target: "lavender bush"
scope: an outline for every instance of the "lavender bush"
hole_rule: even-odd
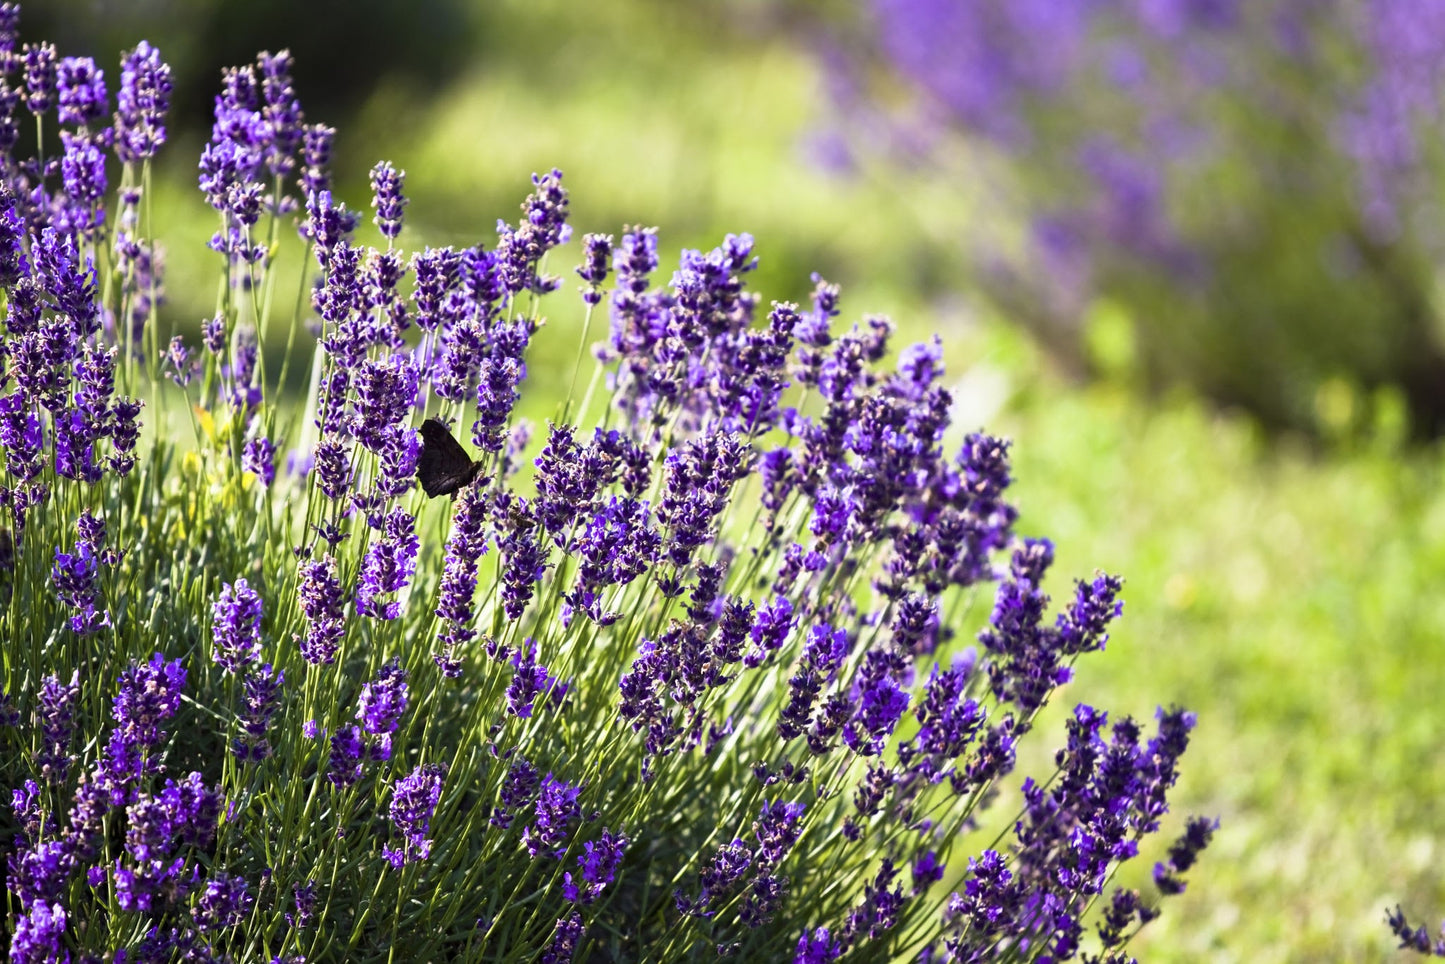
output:
[[[1159,830],[1195,718],[1172,708],[1148,726],[1080,704],[1049,776],[1015,779],[1016,747],[1083,654],[1103,648],[1122,605],[1117,577],[1082,579],[1052,617],[1044,587],[1052,544],[1015,535],[1007,442],[979,433],[952,438],[938,341],[890,353],[891,325],[879,317],[840,331],[838,288],[818,279],[810,307],[760,303],[744,282],[756,263],[750,236],[729,236],[714,252],[684,251],[669,284],[658,285],[658,233],[645,227],[582,239],[581,300],[610,322],[590,374],[541,431],[514,416],[546,297],[565,285],[546,265],[571,234],[561,172],[535,176],[519,222],[500,224],[493,244],[402,253],[405,175],[384,161],[371,174],[379,248],[355,240],[361,218],[333,194],[328,172],[333,130],[304,120],[284,51],[225,72],[198,181],[217,218],[218,305],[195,339],[159,333],[162,253],[150,231],[151,161],[165,141],[169,71],[146,43],[124,57],[114,93],[97,64],[15,41],[18,9],[2,7],[4,167],[0,252],[6,299],[0,438],[5,457],[0,735],[8,807],[6,906],[11,961],[311,960],[892,960],[1118,960],[1211,838],[1214,822],[1196,817],[1155,868],[1151,894],[1113,885],[1114,874]],[[280,291],[273,262],[281,232],[295,229],[317,267],[314,286]],[[436,471],[447,430],[465,446],[450,497],[428,499],[415,480]],[[982,592],[994,604],[973,646],[954,645]],[[309,358],[309,392],[296,404],[278,389]],[[13,157],[19,124],[35,124],[36,156]],[[160,427],[140,442],[146,407]],[[287,346],[274,372],[264,347]],[[190,424],[194,446],[169,438]]]
[[[998,208],[982,210],[966,249],[980,281],[1011,318],[1030,327],[1060,358],[1082,370],[1093,364],[1083,331],[1089,317],[1127,319],[1143,376],[1155,385],[1185,381],[1223,402],[1246,405],[1271,426],[1317,427],[1316,392],[1330,380],[1403,391],[1421,433],[1445,431],[1445,351],[1434,294],[1441,255],[1440,137],[1445,130],[1445,17],[1437,4],[1412,0],[1385,4],[1330,0],[872,0],[845,42],[828,44],[845,123],[860,129],[853,146],[902,140],[911,156],[969,160],[953,176],[1022,223],[1016,238],[1000,238]],[[866,63],[880,64],[913,95],[904,108],[874,82]]]

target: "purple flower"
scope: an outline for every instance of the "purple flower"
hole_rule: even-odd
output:
[[[202,933],[236,926],[244,921],[253,902],[246,880],[241,877],[219,871],[207,880],[191,916]]]
[[[1017,739],[1017,726],[1012,715],[1005,715],[998,723],[984,731],[977,750],[962,773],[954,773],[948,778],[956,793],[966,793],[971,788],[980,787],[1011,771],[1016,761],[1015,746]]]
[[[1426,927],[1422,925],[1412,929],[1401,908],[1397,905],[1393,911],[1387,911],[1386,920],[1394,935],[1399,941],[1399,948],[1411,950],[1424,955],[1432,955],[1438,957],[1445,957],[1445,925],[1442,925],[1441,937],[1432,943],[1429,932]]]
[[[381,597],[395,594],[407,586],[415,569],[419,540],[415,532],[415,519],[401,507],[396,507],[385,517],[382,535],[369,549],[361,567],[361,582],[356,595],[356,606],[359,613],[381,619],[394,620],[402,613],[400,600],[382,601]]]
[[[1133,925],[1137,919],[1141,926],[1157,916],[1158,910],[1142,902],[1138,891],[1116,888],[1098,926],[1101,944],[1105,948],[1121,947],[1132,935]]]
[[[760,864],[775,866],[786,856],[801,834],[802,829],[799,822],[806,808],[803,803],[787,803],[780,800],[771,803],[765,802],[754,825],[754,833],[758,840],[757,859]]]
[[[827,927],[817,927],[811,936],[805,931],[798,941],[793,964],[827,964],[840,958],[845,950],[844,944],[832,940]]]
[[[52,305],[82,339],[94,334],[100,326],[96,271],[91,259],[82,255],[73,236],[48,225],[41,233],[38,245],[32,245],[32,256],[45,290],[53,300]],[[55,361],[59,363],[73,358],[79,346],[79,338],[68,345],[51,347],[56,353]],[[68,327],[54,330],[56,334],[72,329]]]
[[[1158,821],[1168,810],[1166,795],[1176,782],[1178,763],[1188,745],[1190,732],[1197,721],[1194,714],[1179,708],[1167,710],[1160,708],[1156,712],[1158,731],[1145,748],[1143,758],[1137,761],[1141,782],[1141,790],[1137,804],[1139,815],[1138,821],[1143,832],[1155,832],[1158,828]]]
[[[352,466],[347,446],[340,438],[329,437],[321,440],[317,445],[314,457],[317,483],[323,494],[329,499],[339,500],[351,486],[352,478]]]
[[[869,940],[876,940],[886,931],[897,925],[904,900],[901,887],[890,886],[898,873],[891,860],[884,859],[874,880],[866,885],[863,902],[851,911],[844,932],[844,938],[850,944],[865,937]]]
[[[574,903],[588,904],[594,901],[608,884],[612,883],[629,841],[626,837],[603,828],[597,841],[584,841],[584,852],[578,856],[578,863],[582,869],[579,880],[575,880],[570,872],[564,875],[563,893],[565,898]]]
[[[117,900],[123,910],[134,913],[160,911],[184,897],[196,877],[186,872],[187,861],[178,851],[183,844],[198,848],[208,847],[214,838],[221,803],[219,795],[205,786],[199,773],[192,773],[182,782],[167,780],[163,789],[157,794],[140,794],[128,808],[124,855],[114,863],[113,871]]]
[[[315,917],[316,883],[313,879],[303,883],[299,882],[293,883],[292,890],[294,913],[286,913],[286,920],[288,925],[299,929],[307,928],[313,921]]]
[[[809,726],[814,703],[824,684],[836,670],[847,652],[847,633],[843,630],[834,630],[828,623],[812,627],[798,670],[789,681],[790,691],[789,700],[779,715],[778,734],[785,741],[801,736]]]
[[[749,928],[757,928],[769,923],[787,895],[790,879],[765,871],[757,875],[749,885],[743,905],[739,912],[739,920]]]
[[[938,861],[936,854],[932,851],[927,851],[915,860],[911,868],[913,883],[913,891],[915,895],[925,892],[931,885],[942,879],[946,865]]]
[[[505,426],[520,395],[519,386],[525,372],[522,357],[529,336],[519,324],[512,326],[501,326],[493,332],[506,328],[514,337],[493,348],[491,352],[479,360],[477,383],[477,418],[473,425],[472,440],[477,447],[489,452],[501,451],[506,441]]]
[[[320,559],[304,561],[299,566],[299,578],[298,597],[308,624],[305,637],[300,641],[303,658],[312,665],[333,663],[345,632],[345,600],[335,558],[329,554]]]
[[[280,705],[281,691],[285,677],[284,671],[275,671],[269,663],[246,673],[243,680],[242,708],[240,714],[241,733],[232,744],[233,755],[242,762],[259,762],[271,756],[271,748],[266,736],[271,720]]]
[[[613,254],[613,266],[616,273],[616,284],[610,304],[611,324],[610,344],[613,351],[637,361],[648,354],[657,338],[652,322],[653,300],[647,296],[650,275],[658,267],[657,232],[655,228],[628,228]]]
[[[62,684],[55,674],[48,675],[42,680],[39,695],[39,717],[42,748],[36,758],[42,778],[51,785],[64,783],[73,758],[69,752],[74,728],[74,714],[79,693],[78,671],[75,671],[68,684]]]
[[[330,739],[330,757],[326,779],[339,789],[345,789],[351,787],[361,778],[363,761],[366,753],[366,745],[362,737],[360,728],[354,725],[349,725],[337,729]]]
[[[1154,880],[1161,893],[1168,895],[1182,893],[1186,885],[1180,876],[1192,867],[1198,856],[1208,845],[1219,825],[1219,821],[1197,816],[1189,818],[1184,834],[1169,848],[1169,859],[1167,863],[1156,863],[1153,873]]]
[[[18,107],[22,101],[22,92],[13,87],[8,78],[0,85],[0,152],[10,155],[20,138],[20,118],[16,116]],[[0,60],[7,66],[4,71],[7,75],[12,73],[16,59],[12,50],[0,50]]]
[[[521,205],[525,217],[514,230],[503,223],[498,224],[499,239],[497,249],[503,282],[507,291],[514,296],[524,291],[544,294],[558,287],[559,280],[538,276],[538,265],[547,251],[569,240],[572,231],[566,221],[568,214],[568,195],[561,185],[562,171],[554,169],[546,175],[533,174],[534,190]]]
[[[717,338],[745,327],[751,318],[757,296],[744,292],[741,275],[755,269],[758,260],[751,255],[753,239],[750,235],[727,235],[722,246],[706,254],[696,250],[683,249],[679,268],[672,278],[674,322],[679,337],[691,347],[697,347],[706,338]]]
[[[461,263],[461,256],[451,248],[428,248],[412,256],[412,270],[415,280],[412,298],[415,319],[418,327],[426,332],[434,332],[448,318],[448,296],[458,281]]]
[[[401,194],[405,172],[397,170],[390,162],[380,161],[372,170],[370,176],[374,196],[372,205],[376,212],[375,221],[382,235],[390,240],[396,238],[401,229],[402,213],[407,199]]]
[[[169,109],[172,86],[170,67],[161,61],[159,51],[142,40],[122,61],[121,76],[115,119],[115,150],[121,161],[128,163],[153,157],[166,139],[165,119]]]
[[[275,105],[261,103],[255,67],[231,68],[223,73],[223,92],[215,101],[212,135],[201,156],[199,184],[211,206],[223,215],[223,227],[209,242],[212,249],[226,256],[230,265],[256,264],[266,258],[266,247],[250,234],[267,203],[267,160],[276,169],[274,158],[286,128],[275,115],[268,117]],[[232,283],[237,284],[246,272],[235,272]]]
[[[0,69],[6,74],[12,73],[18,68],[17,60],[15,56],[19,32],[20,4],[12,2],[0,3]]]
[[[911,593],[899,599],[891,627],[892,644],[901,651],[912,653],[931,652],[930,642],[935,639],[939,624],[937,600],[921,593]]]
[[[89,546],[83,542],[78,544],[73,555],[56,550],[51,576],[57,595],[61,602],[73,611],[69,621],[72,630],[79,635],[88,635],[110,625],[109,613],[99,607],[103,601],[97,580],[99,569],[99,557]]]
[[[255,411],[262,399],[262,392],[259,383],[259,367],[257,363],[259,352],[257,334],[252,328],[240,329],[235,341],[235,346],[230,363],[221,366],[223,381],[229,383],[229,392],[226,400],[235,408],[249,415]]]
[[[573,911],[569,916],[557,920],[551,941],[540,957],[540,964],[568,964],[572,961],[578,944],[585,934],[585,929],[579,912]]]
[[[1108,638],[1106,630],[1109,624],[1122,613],[1123,603],[1117,598],[1122,588],[1122,579],[1102,574],[1090,582],[1077,581],[1075,599],[1069,609],[1057,618],[1056,625],[1062,651],[1071,655],[1104,648]]]
[[[856,502],[848,493],[838,491],[830,487],[819,494],[813,508],[813,514],[809,527],[810,532],[826,544],[830,544],[842,538],[856,509]]]
[[[213,317],[202,322],[202,337],[205,348],[213,355],[219,355],[225,350],[227,342],[227,328],[224,314],[218,314]]]
[[[647,504],[636,499],[613,497],[586,522],[570,547],[578,559],[578,584],[567,597],[567,602],[603,625],[616,618],[616,614],[604,613],[600,606],[602,590],[609,586],[629,584],[646,570],[661,544],[661,536],[651,524]]]
[[[537,540],[535,515],[527,502],[519,497],[513,503],[513,508],[507,513],[506,524],[510,528],[499,533],[497,542],[504,561],[502,594],[504,611],[508,619],[516,620],[521,617],[534,592],[536,583],[541,579],[545,569],[547,553]]]
[[[10,949],[10,960],[16,964],[44,964],[48,962],[69,960],[63,939],[67,925],[67,916],[64,906],[57,902],[52,903],[36,902],[27,911],[17,917]]]
[[[289,51],[283,50],[273,54],[264,51],[258,54],[256,64],[261,80],[259,106],[269,132],[266,145],[266,164],[268,172],[274,177],[280,178],[288,175],[294,170],[296,162],[295,156],[303,138],[302,112],[292,84],[291,70],[294,60]]]
[[[859,693],[859,702],[853,718],[843,731],[844,742],[860,756],[871,756],[880,753],[887,738],[891,734],[907,708],[910,698],[894,679],[886,677],[866,681]]]
[[[429,859],[432,841],[427,835],[430,830],[430,820],[440,799],[446,766],[439,764],[418,765],[410,774],[397,782],[394,788],[389,813],[393,826],[405,839],[400,848],[383,848],[383,856],[394,869],[399,869],[407,863]]]
[[[433,657],[449,679],[460,675],[460,666],[454,651],[472,639],[474,632],[470,627],[472,621],[479,560],[487,550],[486,529],[488,502],[484,485],[467,486],[458,497],[452,519],[452,533],[446,547],[436,612],[447,624],[442,633],[443,651]]]
[[[1048,598],[1038,587],[1052,555],[1052,547],[1045,541],[1027,541],[1015,552],[1010,578],[1001,583],[997,591],[989,628],[979,635],[980,642],[997,657],[989,668],[991,689],[1000,700],[1015,701],[1024,712],[1030,712],[1042,704],[1053,689],[1070,679],[1071,672],[1062,659],[1060,634],[1056,628],[1043,626],[1042,621]]]
[[[301,159],[303,166],[299,179],[302,195],[307,198],[330,189],[330,167],[332,146],[336,130],[321,124],[302,125]]]
[[[117,725],[115,733],[128,744],[145,747],[156,746],[163,735],[159,725],[174,715],[179,706],[187,675],[180,659],[167,662],[162,654],[157,651],[146,664],[131,662],[119,679],[119,691],[113,702],[112,715]]]
[[[27,481],[36,477],[41,472],[44,440],[43,426],[39,418],[21,393],[17,392],[0,397],[0,446],[4,447],[6,465],[11,474],[21,481]]]
[[[307,219],[303,235],[315,245],[317,256],[323,267],[336,268],[333,256],[344,251],[349,245],[348,240],[358,224],[358,215],[345,209],[344,204],[335,203],[330,189],[322,189],[308,193],[306,201]],[[322,312],[323,317],[330,321],[335,319]]]
[[[62,183],[69,203],[62,220],[66,228],[88,239],[105,223],[103,200],[107,185],[105,170],[105,155],[98,140],[90,136],[61,131],[63,150],[61,161]]]
[[[380,361],[368,359],[362,362],[353,375],[353,388],[356,394],[356,410],[350,426],[351,432],[368,451],[379,454],[387,447],[389,428],[406,420],[418,399],[419,371],[410,356],[395,355]]]
[[[228,673],[237,673],[260,656],[260,635],[263,607],[260,597],[242,577],[233,584],[223,584],[222,590],[213,607],[213,636],[212,659]]]
[[[192,358],[181,335],[173,337],[168,347],[162,354],[162,362],[166,369],[167,376],[179,387],[184,388],[196,375],[200,368],[200,359]]]
[[[919,725],[917,736],[900,746],[900,760],[909,765],[913,771],[931,782],[938,782],[951,774],[950,764],[962,754],[975,738],[986,717],[985,711],[976,700],[966,695],[969,674],[961,665],[944,672],[935,664],[914,713]]]
[[[403,425],[392,425],[387,428],[379,458],[379,475],[376,488],[385,496],[396,499],[412,489],[422,445],[419,435],[414,429]]]
[[[394,733],[408,704],[408,697],[406,681],[408,674],[400,665],[400,657],[395,657],[378,670],[374,678],[362,687],[355,718],[362,721],[363,728],[370,734],[384,736]]]
[[[263,486],[270,487],[274,481],[276,473],[276,447],[270,439],[263,437],[258,437],[247,442],[242,452],[242,470],[258,475]]]
[[[680,889],[674,893],[674,903],[680,913],[687,916],[710,917],[715,911],[716,907],[735,891],[753,865],[753,853],[744,842],[736,838],[729,843],[721,845],[707,864],[699,873],[700,895],[695,899],[689,898]]]
[[[497,804],[490,818],[490,824],[505,829],[509,827],[513,816],[532,803],[539,787],[539,779],[536,769],[523,758],[517,757],[511,764],[504,779]]]
[[[123,476],[128,474],[135,464],[134,450],[139,438],[140,425],[138,416],[144,404],[142,400],[130,398],[117,399],[112,408],[114,421],[111,433],[113,454],[109,460],[110,467],[119,475]]]
[[[600,302],[602,298],[601,286],[606,282],[614,240],[612,235],[594,234],[586,234],[583,238],[584,255],[582,264],[575,270],[584,283],[583,292],[583,301],[590,306]]]
[[[535,805],[533,822],[523,829],[521,842],[533,859],[542,854],[559,860],[575,825],[582,817],[578,800],[582,787],[557,780],[550,773],[543,779]]]
[[[76,521],[77,545],[83,545],[91,551],[101,556],[102,562],[112,566],[116,560],[112,554],[104,552],[106,541],[106,525],[104,519],[87,510],[83,510]]]
[[[0,191],[0,282],[11,294],[12,301],[18,296],[22,303],[9,313],[8,328],[12,336],[21,334],[33,327],[31,315],[35,308],[23,304],[28,297],[24,290],[16,291],[22,279],[30,283],[24,288],[30,288],[34,282],[29,273],[29,264],[23,249],[23,244],[28,228],[17,208],[17,199],[14,192],[6,188]]]
[[[95,461],[94,437],[85,412],[77,409],[57,415],[55,422],[56,445],[55,466],[56,474],[62,477],[91,484],[100,481],[102,471]]]
[[[16,814],[28,827],[28,840],[23,837],[15,838],[16,849],[8,861],[7,887],[18,896],[20,905],[25,908],[58,900],[65,895],[70,880],[76,868],[76,855],[66,839],[40,841],[39,790],[32,781],[28,781],[24,792],[15,791]]]
[[[750,633],[754,648],[744,660],[745,665],[752,667],[760,666],[770,654],[778,650],[786,640],[793,623],[793,607],[791,601],[783,595],[777,595],[772,604],[759,609]]]
[[[658,519],[668,533],[663,551],[668,561],[679,567],[686,566],[697,549],[711,540],[715,521],[727,504],[733,483],[747,476],[753,460],[750,448],[736,436],[718,432],[688,442],[670,452],[666,461],[668,472],[657,511]]]
[[[967,918],[972,929],[978,932],[980,941],[991,941],[993,937],[1010,926],[1021,909],[1023,895],[1000,854],[992,850],[987,850],[978,858],[969,859],[969,876],[966,881],[963,895],[955,894],[950,903],[950,910],[953,914]]]
[[[568,683],[560,682],[537,660],[537,646],[529,637],[513,654],[510,661],[514,669],[514,675],[505,694],[509,710],[517,718],[530,718],[537,696],[548,695],[553,706],[560,706],[569,687]]]
[[[48,112],[55,103],[57,83],[57,50],[51,43],[25,44],[23,51],[26,95],[25,99],[27,108],[31,113],[39,115]]]
[[[108,98],[102,72],[89,57],[66,57],[60,61],[56,74],[58,101],[58,119],[61,124],[79,127],[93,124],[107,116]]]
[[[470,392],[479,390],[478,378],[484,362],[489,356],[484,322],[470,315],[470,307],[463,303],[463,294],[454,290],[443,301],[435,316],[418,316],[419,326],[429,324],[441,326],[432,336],[430,371],[433,390],[439,397],[449,401],[462,401]],[[499,408],[502,422],[511,404],[506,399],[507,377],[520,377],[520,369],[515,366],[498,368],[494,362],[488,365],[489,384],[487,401],[489,419],[494,417],[492,409]],[[444,319],[449,316],[458,316],[454,323],[447,325]]]

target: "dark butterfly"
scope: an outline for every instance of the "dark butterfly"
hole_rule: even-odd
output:
[[[418,460],[417,475],[428,497],[452,494],[475,481],[482,468],[482,462],[472,460],[464,449],[452,436],[444,423],[435,417],[426,420],[420,428],[423,444]]]

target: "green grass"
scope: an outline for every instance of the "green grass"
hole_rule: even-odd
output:
[[[1127,576],[1125,616],[1106,653],[1083,669],[1061,703],[1081,700],[1140,715],[1177,700],[1201,716],[1175,808],[1219,815],[1224,825],[1187,895],[1152,926],[1141,948],[1147,960],[1364,960],[1388,958],[1393,944],[1381,922],[1384,908],[1403,901],[1416,918],[1445,910],[1437,860],[1443,782],[1436,763],[1445,714],[1436,697],[1445,678],[1438,655],[1445,646],[1445,506],[1438,453],[1365,450],[1323,461],[1284,442],[1265,443],[1244,419],[1213,415],[1189,400],[1141,401],[1107,389],[1065,392],[1035,371],[1015,371],[1033,385],[993,425],[1014,437],[1023,532],[1045,533],[1059,541],[1058,567],[1073,574],[1098,566]]]
[[[814,267],[844,284],[846,318],[868,311],[892,312],[910,335],[942,329],[965,414],[1013,437],[1022,532],[1052,537],[1059,547],[1054,590],[1098,567],[1127,577],[1125,617],[1106,653],[1080,664],[1078,677],[1042,724],[1051,745],[1061,740],[1060,710],[1078,700],[1147,717],[1157,704],[1182,703],[1199,712],[1200,724],[1184,766],[1178,809],[1219,815],[1223,826],[1183,898],[1171,902],[1136,950],[1151,961],[1378,960],[1393,953],[1382,912],[1398,900],[1417,919],[1445,913],[1439,733],[1445,732],[1445,592],[1445,508],[1441,453],[1367,444],[1326,456],[1261,436],[1242,417],[1214,415],[1186,398],[1144,399],[1108,387],[1080,390],[1058,380],[1031,350],[997,321],[969,322],[968,302],[931,310],[948,279],[956,226],[975,209],[965,189],[937,173],[872,173],[854,181],[817,174],[797,150],[800,132],[823,102],[807,58],[758,25],[751,32],[642,2],[591,9],[554,3],[500,6],[492,24],[517,34],[439,101],[419,106],[398,90],[380,97],[338,144],[354,175],[346,195],[355,207],[366,203],[354,172],[385,156],[407,169],[412,239],[464,244],[488,236],[496,216],[513,217],[530,171],[556,165],[566,169],[579,231],[660,222],[665,250],[713,244],[725,229],[755,232],[765,264],[758,289],[802,298]],[[207,251],[172,247],[172,308],[179,319],[207,314],[213,291],[188,279],[213,276]],[[542,334],[532,382],[565,390],[580,319],[563,316]],[[202,238],[210,229],[188,184],[166,195],[173,223]],[[552,407],[544,390],[529,415],[545,418]]]

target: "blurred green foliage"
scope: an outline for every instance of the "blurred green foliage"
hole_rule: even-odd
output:
[[[1438,764],[1445,643],[1445,460],[1436,449],[1402,451],[1403,406],[1398,395],[1363,393],[1344,380],[1327,381],[1310,403],[1340,442],[1329,460],[1288,437],[1268,439],[1246,418],[1216,415],[1182,394],[1145,401],[1115,386],[1071,388],[1025,339],[971,300],[938,298],[963,271],[952,230],[976,209],[940,172],[871,169],[851,178],[822,173],[809,161],[805,136],[823,98],[816,66],[756,7],[706,7],[641,0],[595,5],[509,0],[470,10],[465,69],[436,94],[399,74],[372,88],[349,117],[308,116],[338,124],[339,193],[355,208],[366,208],[365,170],[383,156],[407,171],[408,243],[469,244],[491,237],[495,217],[514,217],[532,170],[564,168],[578,232],[660,223],[664,250],[714,245],[725,231],[753,231],[763,263],[755,287],[775,297],[804,298],[812,269],[844,285],[845,319],[873,310],[894,316],[908,338],[942,330],[962,421],[1014,436],[1022,533],[1048,533],[1059,545],[1058,572],[1083,576],[1097,566],[1127,577],[1125,617],[1106,654],[1090,662],[1042,726],[1060,743],[1063,703],[1085,701],[1147,718],[1157,704],[1182,703],[1198,711],[1201,725],[1185,763],[1179,809],[1220,815],[1224,826],[1185,895],[1145,932],[1138,954],[1153,962],[1383,960],[1391,953],[1383,910],[1400,900],[1420,918],[1444,912],[1445,776]],[[211,312],[216,264],[204,244],[214,226],[193,185],[198,141],[169,148],[157,232],[169,240],[169,319],[184,328]],[[568,384],[581,310],[540,333],[526,403],[542,419]],[[1136,318],[1104,303],[1091,314],[1086,342],[1094,364],[1126,383],[1137,369]],[[298,51],[299,95],[311,107],[307,57]],[[269,45],[290,43],[279,21]],[[130,35],[129,43],[152,28],[145,16]]]

